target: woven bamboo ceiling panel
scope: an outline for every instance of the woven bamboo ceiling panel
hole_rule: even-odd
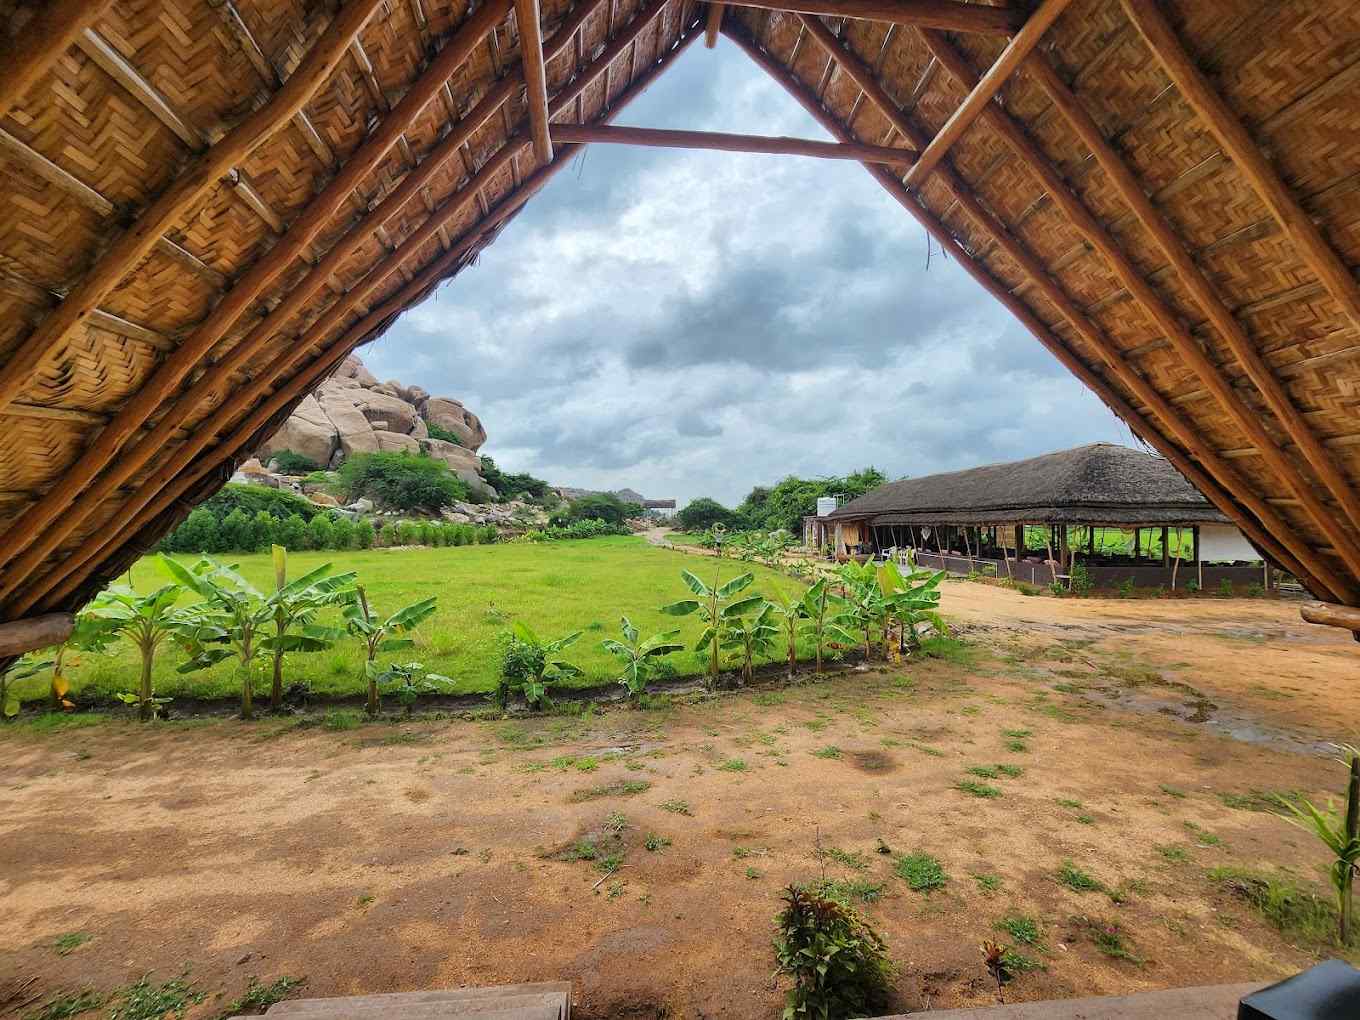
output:
[[[1351,0],[1053,0],[1004,8],[946,0],[804,0],[817,14],[679,0],[458,0],[0,0],[0,370],[0,621],[79,605],[207,496],[343,357],[472,261],[576,148],[550,142],[545,124],[604,124],[707,30],[720,30],[777,79],[838,140],[925,154],[917,165],[866,164],[869,173],[1046,346],[1273,558],[1325,600],[1360,605],[1360,84],[1360,7]]]

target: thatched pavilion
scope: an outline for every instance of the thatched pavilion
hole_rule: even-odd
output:
[[[1359,628],[1360,544],[1360,284],[1360,113],[1355,104],[1360,7],[1350,0],[1289,4],[1241,0],[1044,0],[1006,4],[957,0],[482,0],[0,0],[0,417],[0,657],[52,640],[74,609],[218,486],[319,380],[442,281],[462,271],[582,143],[688,145],[855,160],[1023,325],[1265,553],[1335,608],[1323,612]],[[606,123],[698,38],[725,34],[819,120],[833,142],[609,128]]]
[[[1043,585],[1066,578],[1079,562],[1094,585],[1107,588],[1130,581],[1137,587],[1183,588],[1190,582],[1217,587],[1224,579],[1238,586],[1270,583],[1270,569],[1238,529],[1161,457],[1117,445],[1097,443],[1031,458],[887,483],[824,516],[807,520],[804,532],[830,538],[839,551],[880,554],[890,549],[912,549],[920,565],[960,573],[976,572]]]

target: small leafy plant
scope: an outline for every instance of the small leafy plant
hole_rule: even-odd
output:
[[[358,585],[343,612],[347,629],[363,641],[366,649],[364,670],[367,690],[366,710],[371,717],[377,715],[380,709],[380,686],[389,683],[401,683],[405,677],[405,667],[390,667],[383,669],[377,663],[378,653],[413,647],[415,641],[407,635],[436,612],[437,599],[433,596],[408,605],[385,619],[370,608],[364,588]],[[419,663],[406,664],[419,668]]]
[[[20,698],[14,686],[18,681],[35,676],[53,665],[53,660],[22,659],[7,668],[0,664],[0,713],[6,719],[12,719],[19,714],[21,706]]]
[[[662,658],[683,649],[684,645],[674,640],[680,632],[675,630],[662,633],[641,642],[639,632],[625,615],[621,620],[621,635],[623,640],[605,639],[600,646],[622,661],[622,671],[617,681],[624,686],[630,698],[636,705],[646,691],[647,683],[656,672]]]
[[[777,934],[774,945],[777,971],[792,978],[794,983],[787,996],[784,1020],[837,1020],[874,1014],[886,998],[894,970],[884,940],[852,907],[811,889],[791,884],[783,894],[784,907],[776,917]]]
[[[562,650],[575,643],[581,636],[582,631],[575,631],[553,641],[545,642],[530,628],[522,622],[516,622],[504,638],[501,675],[494,697],[502,711],[506,710],[510,693],[520,691],[531,708],[536,709],[551,703],[547,692],[552,684],[580,676],[582,672],[577,666],[557,657]]]
[[[140,595],[130,587],[116,586],[101,593],[87,612],[94,625],[87,640],[102,644],[105,638],[123,637],[136,648],[141,659],[140,681],[136,693],[118,693],[118,699],[137,708],[142,722],[154,719],[168,699],[155,697],[152,674],[156,654],[165,641],[174,637],[184,638],[196,632],[199,616],[194,609],[175,609],[175,603],[186,591],[180,584],[168,584],[146,595]]]
[[[684,570],[681,574],[682,579],[697,599],[686,599],[660,607],[660,612],[667,615],[686,616],[697,612],[706,625],[696,644],[695,651],[708,652],[708,671],[711,682],[715,681],[720,670],[720,650],[728,635],[729,627],[743,614],[757,608],[764,600],[760,595],[750,595],[740,599],[736,598],[754,582],[754,575],[748,571],[720,585],[720,571],[711,587],[690,571]]]
[[[735,653],[738,662],[743,683],[750,683],[753,678],[754,662],[757,657],[770,654],[774,649],[779,630],[772,621],[775,606],[761,599],[753,608],[757,609],[754,615],[747,615],[749,610],[736,611],[737,607],[746,605],[749,600],[730,605],[724,612],[730,614],[727,624],[727,634],[722,643],[723,647]]]

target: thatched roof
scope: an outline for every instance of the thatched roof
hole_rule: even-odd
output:
[[[854,159],[900,149],[914,164],[866,163],[876,180],[1049,349],[1256,542],[1324,598],[1360,603],[1360,335],[1360,108],[1356,104],[1360,7],[1351,0],[1033,0],[999,10],[982,0],[801,0],[814,14],[676,0],[294,0],[0,0],[0,455],[0,621],[77,605],[212,491],[321,377],[444,279],[469,269],[482,249],[591,132],[573,126],[604,123],[707,28],[725,33],[804,104]]]
[[[859,497],[829,515],[832,520],[867,520],[874,525],[928,524],[985,525],[1012,523],[1059,523],[1138,526],[1225,523],[1228,519],[1192,487],[1164,458],[1122,446],[1097,443],[1031,458],[892,482]]]

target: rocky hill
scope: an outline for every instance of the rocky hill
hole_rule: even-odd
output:
[[[324,469],[334,469],[350,454],[399,451],[422,452],[445,463],[477,492],[488,488],[481,476],[477,452],[488,437],[479,419],[454,398],[432,396],[419,386],[407,386],[395,381],[379,382],[357,357],[351,356],[314,393],[306,397],[276,433],[255,454],[265,463],[279,451],[290,450],[307,458]]]

